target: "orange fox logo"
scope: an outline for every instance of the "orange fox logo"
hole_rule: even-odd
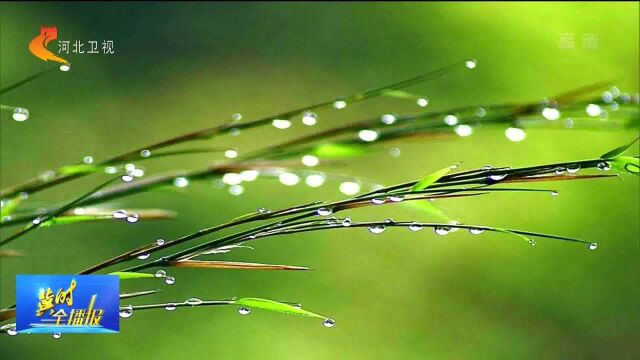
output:
[[[50,51],[46,47],[51,40],[56,40],[58,36],[58,31],[56,26],[49,27],[41,26],[40,30],[40,34],[37,36],[30,42],[29,47],[30,52],[37,57],[45,61],[49,61],[50,60],[66,64],[68,61],[55,55]]]

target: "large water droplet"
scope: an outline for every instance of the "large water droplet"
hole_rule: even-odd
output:
[[[507,175],[508,174],[492,174],[494,175],[490,175],[489,178],[490,180],[497,181],[503,180]]]
[[[475,69],[477,65],[477,61],[475,59],[471,59],[465,62],[465,66],[469,69]]]
[[[315,212],[320,216],[327,216],[332,214],[332,209],[328,208],[320,208]]]
[[[8,335],[13,336],[17,335],[18,333],[15,327],[11,327],[13,328],[10,328],[6,331]]]
[[[389,195],[389,200],[393,202],[399,202],[403,201],[405,197],[402,195],[391,195],[390,197]]]
[[[588,245],[588,249],[591,250],[596,250],[598,246],[598,244],[594,242],[593,242],[589,244]]]
[[[122,318],[128,318],[132,316],[133,314],[133,309],[131,306],[127,306],[120,309],[119,316]]]
[[[62,336],[63,335],[59,332],[56,332],[52,334],[52,338],[56,339],[60,339]]]
[[[423,226],[416,222],[412,222],[408,227],[409,230],[414,232],[419,231],[423,229]]]
[[[350,226],[352,225],[352,221],[350,217],[346,217],[342,222],[342,225],[346,227]]]
[[[385,199],[381,198],[375,198],[371,199],[371,202],[376,205],[384,204],[385,203]]]
[[[168,311],[172,311],[176,310],[177,307],[176,304],[172,303],[168,303],[170,304],[165,305],[164,309]]]
[[[335,326],[336,324],[335,320],[329,318],[324,320],[323,325],[324,327],[331,328]]]
[[[476,235],[481,234],[486,231],[484,229],[476,228],[470,228],[469,231],[471,234]]]
[[[149,150],[143,150],[140,152],[140,156],[144,158],[147,158],[151,156],[151,151]]]
[[[375,224],[368,227],[369,232],[373,233],[374,234],[379,234],[385,231],[386,227],[383,225],[379,224]]]
[[[26,121],[29,117],[29,111],[25,108],[18,107],[14,109],[14,111],[12,117],[14,120],[19,122]]]
[[[203,302],[202,300],[198,298],[193,297],[188,299],[184,302],[188,305],[194,306],[202,304]]]
[[[165,244],[165,240],[163,239],[157,239],[156,241],[156,245],[159,246],[163,246]]]
[[[171,285],[175,284],[175,280],[176,281],[174,277],[169,276],[165,278],[165,284],[170,285]]]
[[[123,219],[127,217],[127,213],[126,210],[117,210],[112,213],[112,216],[117,219]]]
[[[155,277],[160,278],[165,277],[166,275],[166,271],[164,270],[158,270],[154,275]]]
[[[137,259],[141,260],[145,260],[149,258],[151,254],[149,253],[144,253],[139,255],[138,254]]]
[[[607,162],[601,162],[596,165],[597,169],[603,171],[609,171],[611,168],[610,164]]]
[[[126,221],[130,223],[135,223],[139,221],[139,215],[134,213],[135,214],[130,214],[126,217]]]
[[[59,70],[63,72],[67,72],[71,70],[71,64],[69,63],[64,63],[59,66]]]
[[[243,315],[247,315],[251,313],[251,310],[248,308],[243,306],[238,309],[239,314]]]
[[[567,165],[566,169],[568,173],[573,174],[577,173],[580,169],[580,164],[569,164],[571,165]]]
[[[434,232],[438,235],[445,236],[443,235],[448,235],[451,231],[451,227],[450,227],[439,226],[434,228]]]
[[[348,104],[344,101],[340,100],[339,101],[335,101],[333,104],[333,107],[336,109],[344,109],[347,105]]]

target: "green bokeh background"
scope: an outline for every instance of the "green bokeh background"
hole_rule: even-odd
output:
[[[2,86],[49,67],[27,52],[27,45],[43,25],[58,25],[60,40],[114,40],[116,55],[67,55],[73,66],[71,73],[56,72],[2,96],[3,104],[29,107],[30,120],[18,124],[7,111],[0,114],[1,187],[92,155],[99,159],[175,135],[228,121],[236,111],[249,120],[395,81],[468,58],[478,59],[478,69],[457,71],[413,89],[430,97],[432,111],[465,105],[536,100],[601,80],[613,80],[623,91],[638,93],[638,3],[431,3],[156,3],[104,4],[71,3],[1,3],[0,8],[0,65]],[[303,234],[257,242],[254,251],[238,250],[222,259],[307,265],[316,272],[277,272],[169,270],[178,280],[171,288],[153,280],[122,285],[128,290],[162,288],[165,292],[135,302],[253,296],[302,302],[306,308],[335,317],[338,326],[326,330],[320,321],[257,311],[242,317],[232,308],[141,312],[121,322],[121,334],[100,336],[67,335],[56,341],[47,336],[0,336],[0,355],[3,359],[62,358],[113,358],[420,359],[572,359],[637,358],[640,338],[640,302],[638,178],[625,177],[625,181],[605,180],[553,184],[562,194],[498,194],[470,199],[441,201],[438,206],[459,221],[562,234],[600,243],[596,252],[580,246],[541,240],[535,248],[506,235],[486,234],[474,238],[461,231],[445,237],[396,229],[374,236],[361,229]],[[39,230],[10,245],[26,256],[1,259],[1,305],[13,303],[15,273],[73,273],[98,261],[161,237],[170,239],[263,207],[274,209],[310,201],[340,199],[336,182],[318,188],[286,187],[270,179],[248,184],[239,198],[213,186],[211,181],[193,184],[181,191],[146,193],[120,200],[112,206],[170,208],[180,213],[176,221],[84,224]],[[531,130],[523,143],[508,142],[501,129],[482,129],[466,139],[454,137],[384,145],[380,153],[321,170],[354,175],[387,184],[411,180],[462,159],[466,169],[486,165],[516,166],[593,157],[637,136],[637,131]],[[319,125],[312,129],[297,123],[286,131],[266,127],[198,144],[237,147],[241,152],[358,119],[388,112],[416,112],[415,106],[398,100],[374,100],[319,114]],[[106,178],[99,174],[30,197],[32,206],[69,199]],[[432,219],[403,205],[353,211],[353,219]],[[196,169],[216,159],[200,155],[146,162],[147,174],[173,169]],[[584,48],[582,40],[591,33],[598,37],[596,49]],[[559,46],[564,33],[574,35],[575,48]],[[403,153],[396,160],[385,152],[393,144]]]

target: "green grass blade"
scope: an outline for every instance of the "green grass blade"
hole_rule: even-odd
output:
[[[638,137],[629,143],[618,147],[606,153],[605,153],[600,156],[601,159],[610,159],[615,158],[621,155],[622,154],[637,142],[640,138],[640,137]]]
[[[293,315],[327,319],[327,317],[287,304],[271,300],[259,298],[241,298],[236,301],[236,304],[248,307],[254,309],[259,309]]]
[[[427,176],[418,182],[412,187],[412,191],[419,191],[423,190],[427,188],[436,182],[441,178],[446,175],[458,166],[455,163],[454,165],[441,169]]]
[[[145,273],[133,272],[126,272],[121,271],[117,272],[113,272],[108,274],[109,275],[115,275],[119,276],[120,280],[140,279],[143,278],[155,278],[154,274]]]

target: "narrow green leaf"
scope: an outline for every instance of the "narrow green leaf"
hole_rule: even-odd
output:
[[[640,138],[640,137],[637,137],[636,139],[629,143],[618,147],[600,156],[601,159],[610,159],[615,158],[621,155],[622,154],[637,142]]]
[[[535,246],[536,244],[535,240],[532,239],[524,235],[508,230],[507,229],[494,227],[493,229],[497,230],[496,231],[511,235],[512,235],[526,241],[527,242],[532,245]]]
[[[70,165],[61,167],[58,171],[59,174],[64,175],[69,175],[88,174],[103,171],[104,167],[94,165],[84,164],[78,165]]]
[[[350,144],[352,145],[338,144],[328,143],[317,146],[313,151],[313,154],[318,157],[322,159],[348,158],[360,156],[368,153],[367,149],[360,145]]]
[[[39,226],[44,227],[49,227],[59,225],[64,225],[77,223],[82,222],[98,220],[109,219],[113,219],[113,215],[73,215],[71,216],[64,216],[56,217],[44,222]]]
[[[108,274],[109,275],[116,275],[120,277],[120,280],[138,279],[143,278],[155,278],[154,274],[143,273],[133,272],[113,272]]]
[[[236,301],[237,304],[248,307],[254,309],[261,309],[270,311],[283,313],[291,315],[296,315],[309,317],[322,318],[327,319],[327,317],[308,311],[301,309],[291,305],[270,300],[258,298],[241,298]]]
[[[400,90],[384,90],[382,93],[383,96],[402,99],[415,100],[422,98],[424,98],[424,96],[417,95],[406,91]]]
[[[0,210],[0,221],[6,217],[14,213],[22,199],[22,197],[18,196],[14,198],[6,201],[3,205]]]
[[[640,159],[636,157],[626,156],[619,156],[610,161],[613,167],[621,171],[626,171],[634,175],[640,175]]]
[[[441,178],[446,175],[458,166],[455,163],[454,165],[441,169],[427,176],[412,187],[412,191],[420,191],[426,189],[430,186],[436,182]]]

